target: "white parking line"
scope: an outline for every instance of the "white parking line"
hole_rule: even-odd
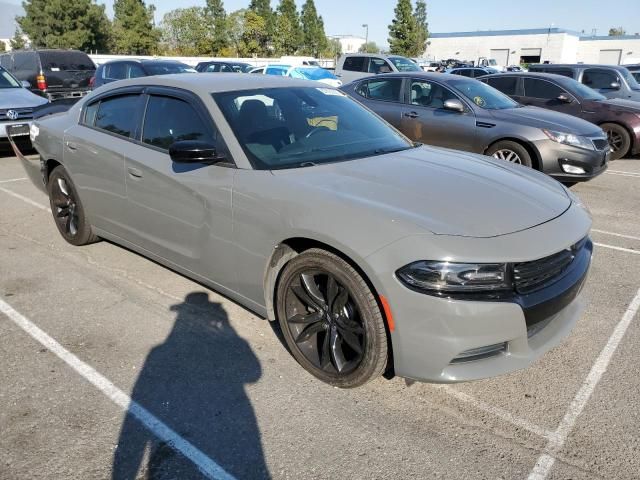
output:
[[[29,198],[24,196],[2,187],[0,187],[0,191],[1,191],[15,198],[17,198],[35,207],[46,211],[51,212],[50,208],[46,206],[34,201]]]
[[[640,237],[612,232],[603,230],[596,229],[592,229],[592,232],[594,232],[622,238],[630,239],[635,240],[640,240]]]
[[[640,178],[640,174],[625,173],[617,172],[610,172],[608,171],[604,173],[611,175],[634,178]]]
[[[125,411],[132,415],[157,437],[194,463],[199,470],[208,478],[226,480],[235,480],[233,476],[227,473],[224,469],[187,440],[182,437],[141,405],[133,400],[109,380],[83,361],[67,350],[54,339],[0,298],[0,312],[7,316],[14,323],[46,348],[53,353]]]
[[[577,419],[581,414],[606,370],[617,348],[624,336],[631,322],[640,309],[640,288],[620,321],[615,328],[607,343],[596,360],[577,394],[569,406],[565,415],[554,433],[549,440],[544,452],[539,458],[529,476],[527,480],[545,480],[555,462],[554,455],[558,453],[565,443],[575,424]]]
[[[640,255],[640,250],[634,250],[616,246],[605,244],[594,242],[594,245],[605,248],[623,252],[628,253]]]
[[[640,176],[640,172],[619,171],[616,170],[607,170],[607,173],[620,174],[625,174],[635,176]]]
[[[27,180],[27,178],[16,178],[12,179],[0,180],[0,184],[10,183]]]

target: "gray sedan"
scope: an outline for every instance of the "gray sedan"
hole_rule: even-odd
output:
[[[606,135],[598,126],[572,116],[533,107],[524,107],[497,90],[479,81],[458,76],[427,73],[380,74],[340,87],[348,94],[374,111],[413,140],[428,144],[484,154],[537,169],[546,173],[561,181],[569,183],[588,180],[600,174],[606,169],[610,153]]]
[[[53,218],[62,236],[72,245],[84,245],[103,238],[121,244],[221,292],[270,320],[277,320],[294,358],[313,375],[337,387],[356,387],[386,372],[425,381],[456,382],[488,377],[522,368],[562,341],[579,318],[584,302],[580,294],[591,261],[590,216],[579,200],[562,185],[533,170],[487,157],[416,145],[340,91],[317,83],[280,77],[230,74],[217,77],[205,75],[169,75],[116,82],[95,91],[64,114],[42,118],[31,126],[31,136],[40,156],[34,161],[17,152],[33,179],[49,195]]]

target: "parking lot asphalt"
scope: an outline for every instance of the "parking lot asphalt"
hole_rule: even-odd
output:
[[[195,478],[362,479],[436,478],[459,479],[541,479],[640,478],[640,377],[638,371],[640,344],[640,158],[612,162],[608,172],[590,182],[572,187],[593,213],[595,250],[591,275],[586,288],[590,304],[569,338],[526,370],[488,380],[448,386],[379,379],[356,390],[340,390],[318,382],[294,362],[269,323],[222,296],[119,246],[104,242],[80,248],[67,245],[54,228],[46,197],[30,184],[17,158],[0,156],[0,479],[114,478],[187,479]]]

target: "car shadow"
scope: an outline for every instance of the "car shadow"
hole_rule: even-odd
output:
[[[219,303],[210,302],[206,292],[188,293],[183,302],[172,306],[171,310],[176,312],[176,320],[164,343],[154,347],[148,355],[131,393],[132,400],[143,407],[233,476],[237,478],[265,479],[270,477],[263,455],[260,432],[254,412],[245,390],[246,385],[256,382],[262,375],[261,365],[247,342],[238,335],[229,323],[227,314]],[[144,478],[151,480],[172,479],[196,479],[205,477],[190,460],[159,439],[136,419],[130,409],[125,416],[114,455],[112,475],[113,480]]]

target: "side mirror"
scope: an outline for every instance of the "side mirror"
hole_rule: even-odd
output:
[[[186,140],[173,143],[169,148],[169,155],[173,162],[180,163],[216,163],[225,160],[225,156],[217,153],[215,145],[207,142],[191,140]]]
[[[609,88],[613,90],[620,90],[621,86],[622,85],[618,82],[612,82]]]
[[[465,109],[464,110],[464,106],[462,103],[459,99],[447,99],[449,100],[445,100],[443,107],[445,110],[454,111],[459,113],[463,113]]]
[[[23,80],[21,83],[22,87],[27,88],[25,89],[30,89],[31,87],[31,85],[29,81]]]
[[[573,102],[573,99],[567,95],[563,93],[564,94],[560,94],[557,98],[558,101],[569,104]]]

